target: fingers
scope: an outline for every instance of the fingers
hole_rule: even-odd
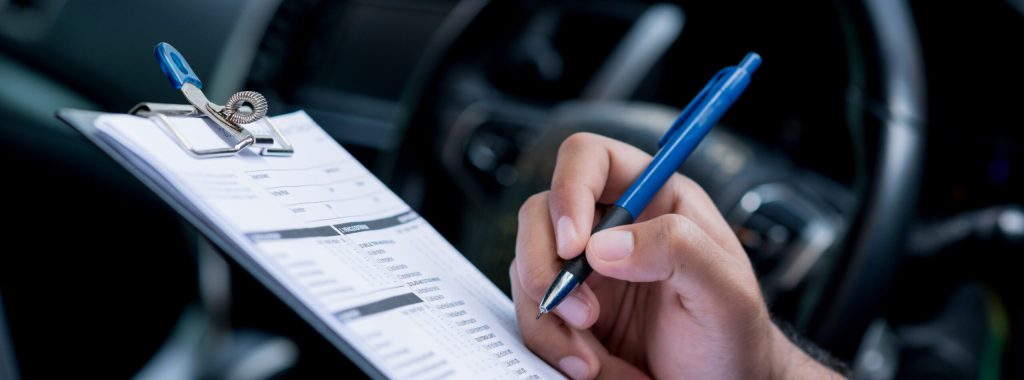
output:
[[[537,304],[531,297],[527,297],[516,265],[511,265],[510,270],[511,286],[517,319],[524,342],[533,352],[550,364],[561,370],[567,375],[575,379],[590,379],[596,376],[600,367],[600,359],[582,335],[581,331],[570,328],[556,319],[549,316],[536,320]]]
[[[547,317],[535,319],[536,303],[525,296],[517,266],[513,264],[510,268],[512,294],[521,334],[527,347],[548,363],[557,368],[572,379],[643,379],[649,377],[631,364],[610,354],[591,332],[572,328],[553,318]]]
[[[573,258],[584,250],[592,228],[596,203],[613,203],[645,168],[652,159],[648,154],[632,146],[609,138],[587,133],[580,133],[571,136],[564,141],[559,151],[550,194],[550,219],[556,233],[557,254],[564,259]],[[642,215],[636,216],[639,222],[664,213],[680,213],[689,217],[708,232],[712,238],[731,250],[740,250],[731,231],[706,193],[694,182],[680,175],[674,175],[655,196]]]
[[[681,301],[688,310],[693,308],[745,314],[763,309],[759,287],[748,259],[744,256],[728,253],[689,218],[675,214],[667,214],[641,223],[619,227],[599,232],[590,239],[586,254],[589,262],[595,271],[607,277],[634,282],[664,281],[681,296]]]
[[[577,133],[566,139],[560,146],[552,181],[550,218],[556,229],[558,254],[565,259],[573,258],[581,252],[589,235],[594,217],[594,209],[596,202],[609,203],[615,201],[611,194],[624,192],[632,178],[629,174],[638,173],[633,166],[641,168],[650,161],[650,157],[643,158],[644,153],[637,154],[632,147],[601,136],[585,133]],[[624,159],[623,155],[644,159],[637,163],[633,160]]]
[[[673,204],[671,213],[682,215],[691,220],[705,232],[717,244],[728,252],[741,256],[745,258],[746,254],[734,232],[707,193],[693,180],[677,173],[670,180],[666,187],[672,191]],[[652,208],[648,207],[644,214],[655,216],[662,214],[651,214]],[[639,221],[649,220],[644,218]]]
[[[650,377],[644,372],[622,359],[604,351],[601,360],[601,366],[599,372],[598,379],[608,379],[612,380],[625,379],[649,379]]]
[[[515,259],[512,265],[517,268],[518,280],[523,285],[523,296],[520,301],[532,303],[533,313],[536,314],[539,302],[561,268],[562,262],[555,253],[554,235],[549,217],[547,193],[540,193],[529,198],[520,209]],[[572,326],[581,329],[589,328],[598,318],[600,306],[596,296],[587,284],[582,284],[553,311]]]

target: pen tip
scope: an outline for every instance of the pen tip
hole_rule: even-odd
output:
[[[537,320],[539,320],[541,316],[545,315],[543,311],[539,311],[536,317]]]

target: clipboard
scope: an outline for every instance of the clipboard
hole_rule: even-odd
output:
[[[174,187],[165,179],[151,171],[148,164],[142,159],[125,154],[99,135],[101,133],[96,126],[96,119],[105,114],[100,112],[72,109],[61,109],[56,112],[56,117],[70,126],[127,170],[196,229],[204,237],[230,257],[300,316],[304,320],[347,357],[369,377],[377,379],[388,378],[356,349],[334,331],[309,308],[251,257],[191,203],[181,194],[173,191]]]
[[[253,147],[260,147],[260,154],[274,156],[290,156],[295,149],[269,117],[265,117],[269,106],[261,94],[251,91],[243,91],[232,95],[224,106],[211,103],[201,91],[202,83],[181,54],[170,44],[161,41],[154,49],[155,57],[171,85],[182,92],[189,104],[185,105],[142,102],[132,108],[130,114],[149,118],[167,130],[181,148],[197,158],[213,158],[233,155]],[[383,372],[370,363],[362,354],[335,332],[309,308],[251,257],[180,193],[163,177],[155,173],[146,161],[117,149],[107,140],[100,137],[95,121],[105,113],[73,109],[59,109],[55,116],[70,126],[127,170],[196,229],[204,237],[234,260],[338,349],[371,378],[386,378]],[[203,117],[213,121],[227,138],[235,139],[236,143],[228,147],[202,150],[196,149],[170,121],[167,116]],[[254,133],[245,125],[261,121],[267,127],[260,133]],[[238,111],[244,104],[251,107],[250,112],[243,114]]]
[[[266,114],[266,102],[256,92],[232,97],[225,106],[213,104],[201,93],[201,83],[178,52],[165,43],[156,46],[157,59],[174,88],[181,90],[189,105],[142,103],[133,109],[135,116],[69,109],[58,110],[57,116],[125,168],[199,231],[200,235],[231,257],[372,378],[403,377],[422,375],[475,378],[482,372],[497,378],[562,378],[561,374],[530,351],[519,334],[512,301],[411,208],[301,111],[278,117],[283,129],[278,129]],[[224,147],[196,149],[175,126],[198,133],[196,142],[228,144]],[[309,277],[332,283],[330,291],[318,292]],[[289,271],[296,260],[304,261],[316,270]],[[225,196],[225,186],[243,196]],[[280,189],[310,189],[293,192]],[[205,118],[203,123],[188,117]]]

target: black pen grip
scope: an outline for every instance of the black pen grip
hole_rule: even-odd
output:
[[[592,231],[592,234],[602,230],[618,226],[629,224],[634,221],[634,217],[625,209],[616,205],[612,205],[607,211],[602,219]],[[566,262],[562,270],[571,273],[581,284],[586,278],[593,271],[586,258],[585,251],[578,256]]]

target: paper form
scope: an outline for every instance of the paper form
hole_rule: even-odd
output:
[[[256,261],[262,267],[381,372],[391,378],[456,378],[531,379],[563,377],[520,343],[512,302],[420,217],[301,111],[273,119],[296,149],[292,157],[263,157],[250,150],[234,157],[195,159],[178,146],[163,128],[146,119],[124,115],[104,115],[95,122],[105,138],[144,161]],[[198,149],[225,144],[204,118],[171,118]]]

